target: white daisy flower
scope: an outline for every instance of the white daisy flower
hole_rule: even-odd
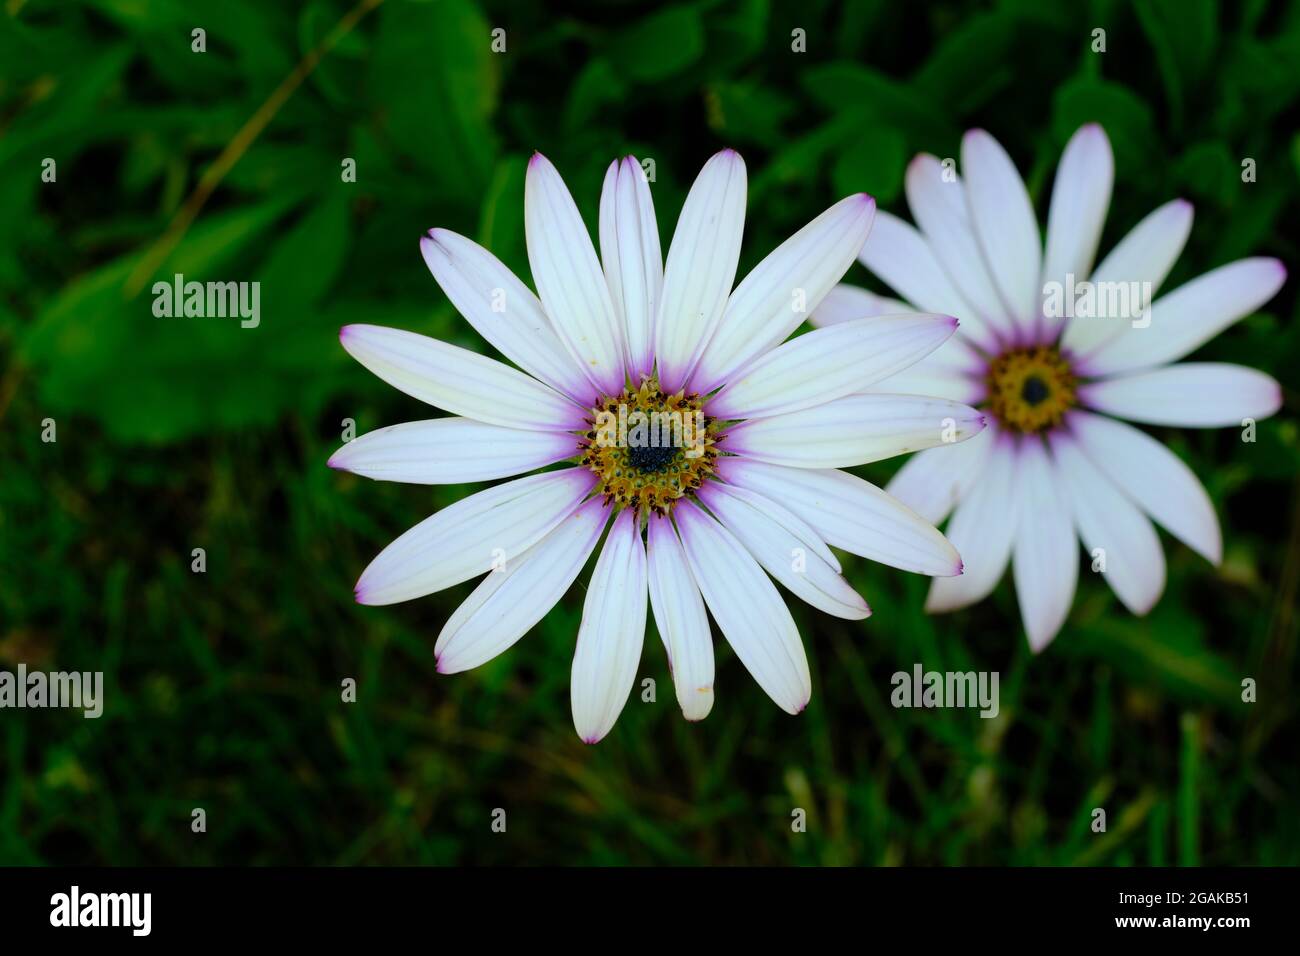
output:
[[[477,666],[512,646],[562,598],[609,527],[587,590],[572,668],[572,715],[580,738],[595,743],[613,727],[635,681],[649,604],[665,645],[681,709],[689,720],[703,719],[713,704],[714,660],[706,606],[745,667],[780,707],[797,714],[811,698],[810,671],[794,620],[768,574],[813,606],[844,619],[864,619],[869,607],[844,579],[831,546],[927,576],[960,574],[958,553],[931,524],[868,482],[837,469],[969,437],[984,428],[983,414],[947,399],[892,395],[867,386],[910,365],[946,341],[957,324],[949,315],[908,314],[860,319],[784,341],[838,282],[864,244],[874,216],[874,201],[861,193],[838,202],[770,254],[733,290],[745,212],[746,170],[740,155],[728,149],[709,159],[689,193],[664,264],[647,178],[632,157],[610,164],[599,207],[599,259],[573,199],[551,162],[535,153],[526,174],[525,219],[528,256],[540,299],[489,252],[456,233],[436,228],[420,242],[425,262],[457,310],[515,367],[444,342],[396,329],[354,324],[340,332],[345,349],[385,382],[454,416],[385,427],[347,443],[329,464],[376,479],[432,484],[500,479],[562,463],[561,467],[498,484],[441,510],[396,539],[365,569],[356,587],[357,601],[378,606],[418,598],[489,572],[445,625],[435,644],[438,671],[449,674]]]
[[[1114,165],[1109,140],[1099,125],[1086,125],[1073,136],[1063,154],[1053,189],[1044,251],[1030,197],[1008,154],[986,131],[974,130],[964,136],[961,160],[964,182],[934,156],[919,155],[908,168],[905,193],[918,229],[882,211],[860,256],[862,263],[910,303],[961,317],[962,331],[934,355],[876,386],[897,391],[916,390],[982,406],[990,413],[990,428],[957,449],[924,451],[906,464],[887,489],[937,525],[951,513],[946,533],[965,561],[966,574],[933,583],[926,609],[947,612],[987,597],[1010,562],[1029,646],[1040,652],[1058,633],[1072,603],[1078,575],[1077,536],[1121,602],[1139,616],[1153,607],[1165,585],[1165,559],[1150,518],[1215,564],[1221,560],[1221,534],[1211,502],[1190,468],[1155,439],[1116,418],[1152,425],[1226,427],[1273,415],[1282,401],[1277,381],[1254,369],[1223,363],[1177,361],[1273,297],[1286,277],[1278,259],[1250,258],[1224,265],[1151,301],[1189,237],[1191,204],[1177,199],[1149,214],[1095,267],[1093,263],[1110,199]],[[826,298],[811,323],[831,329],[843,321],[908,308],[906,304],[843,285]]]

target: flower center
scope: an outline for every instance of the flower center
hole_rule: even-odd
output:
[[[712,474],[717,452],[715,446],[716,425],[703,415],[701,397],[682,393],[664,395],[656,378],[649,377],[636,387],[627,387],[620,395],[603,397],[591,410],[581,445],[581,462],[598,476],[597,493],[604,495],[608,503],[667,513],[675,501],[698,488]]]
[[[1012,430],[1023,432],[1036,432],[1056,426],[1075,403],[1076,379],[1069,364],[1054,347],[1043,346],[1003,353],[990,363],[986,379],[989,408],[1002,425]]]

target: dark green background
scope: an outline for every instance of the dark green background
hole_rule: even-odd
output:
[[[677,5],[389,0],[349,31],[244,152],[156,275],[262,282],[262,326],[244,331],[235,320],[154,318],[149,293],[129,296],[127,282],[221,150],[351,6],[343,0],[9,1],[0,12],[0,665],[106,671],[106,714],[95,722],[68,711],[0,711],[0,863],[382,863],[1219,864],[1300,862],[1295,681],[1300,542],[1296,282],[1300,14],[1294,4],[1195,0],[1125,3],[696,2]],[[726,144],[742,150],[751,178],[742,271],[839,196],[862,189],[906,216],[900,188],[906,159],[921,149],[956,157],[962,130],[983,125],[1010,149],[1043,214],[1058,154],[1071,131],[1099,119],[1113,140],[1118,174],[1103,249],[1157,205],[1180,194],[1197,204],[1196,227],[1169,286],[1248,253],[1279,256],[1294,265],[1281,295],[1200,354],[1264,368],[1285,384],[1288,405],[1246,445],[1235,432],[1156,431],[1200,474],[1224,521],[1225,563],[1217,570],[1168,537],[1169,588],[1149,619],[1133,619],[1087,570],[1067,626],[1041,658],[1028,655],[1009,581],[977,609],[933,619],[921,612],[927,581],[849,557],[845,571],[876,611],[861,625],[795,607],[813,665],[814,700],[799,719],[779,712],[719,639],[716,707],[703,724],[686,724],[674,704],[662,648],[651,630],[640,674],[658,680],[658,703],[633,698],[611,736],[593,749],[570,726],[568,679],[581,587],[506,656],[464,676],[434,674],[432,640],[471,584],[398,607],[355,606],[351,586],[366,563],[395,535],[467,490],[372,483],[325,468],[347,417],[363,431],[429,414],[346,357],[335,332],[351,321],[395,325],[486,348],[452,310],[418,256],[418,235],[437,225],[474,235],[526,278],[521,195],[527,154],[538,148],[558,164],[592,224],[606,164],[628,150],[656,161],[655,199],[665,246],[685,191],[705,158]],[[929,668],[1001,670],[1002,717],[986,722],[969,711],[894,711],[889,676],[919,661]],[[340,703],[340,680],[358,679],[359,703]],[[1241,703],[1239,681],[1259,680],[1259,703]],[[1108,833],[1089,831],[1091,808],[1107,808]],[[808,810],[808,833],[791,833],[791,808]],[[492,808],[508,810],[508,833],[490,832]],[[207,574],[190,573],[193,547],[207,549]],[[191,833],[191,808],[206,808],[208,832]],[[192,28],[206,28],[208,53],[190,52]],[[1257,183],[1240,182],[1241,158],[1257,160]],[[341,183],[342,158],[356,158],[358,182]],[[507,53],[490,52],[492,28],[506,29]],[[57,160],[57,183],[40,182],[43,158]],[[39,440],[44,418],[57,420],[57,444]],[[806,30],[807,53],[791,52],[792,29]],[[1089,50],[1097,27],[1107,30],[1105,54]],[[897,462],[862,470],[883,483]]]

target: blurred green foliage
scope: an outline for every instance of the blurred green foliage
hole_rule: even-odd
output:
[[[567,686],[581,587],[507,655],[465,676],[436,676],[431,645],[446,616],[472,585],[390,609],[356,607],[350,588],[367,561],[396,534],[467,490],[374,484],[324,467],[347,417],[364,430],[429,414],[348,360],[334,338],[339,325],[361,321],[400,326],[486,349],[438,291],[417,253],[420,232],[441,225],[477,237],[524,277],[523,166],[534,148],[556,161],[592,225],[604,167],[622,152],[656,161],[655,197],[665,241],[700,163],[723,144],[741,149],[751,172],[744,269],[840,195],[863,189],[900,212],[903,167],[917,150],[955,157],[963,129],[985,126],[1016,156],[1042,212],[1061,145],[1083,121],[1103,122],[1116,149],[1117,183],[1103,248],[1155,206],[1179,194],[1196,202],[1198,222],[1170,285],[1246,253],[1296,259],[1300,10],[1289,2],[1188,0],[1077,3],[706,0],[679,3],[389,0],[341,32],[348,0],[8,0],[0,10],[0,665],[106,671],[107,712],[95,722],[66,711],[0,711],[0,863],[386,863],[1215,864],[1300,862],[1295,678],[1300,546],[1300,443],[1293,411],[1300,345],[1293,280],[1267,308],[1202,351],[1269,370],[1287,387],[1288,406],[1247,445],[1234,433],[1160,433],[1200,474],[1223,517],[1227,558],[1217,571],[1168,538],[1169,589],[1147,620],[1128,617],[1101,582],[1086,576],[1066,630],[1041,658],[1029,657],[1008,583],[985,605],[947,618],[922,614],[925,580],[848,558],[845,571],[876,611],[857,625],[795,607],[815,670],[813,704],[794,720],[768,702],[719,638],[718,706],[699,726],[679,717],[659,642],[649,634],[641,674],[658,680],[658,703],[633,698],[612,735],[594,749],[578,743],[570,724]],[[899,711],[889,707],[890,674],[920,661],[928,668],[1002,671],[1002,716],[988,722],[967,711]],[[191,278],[262,282],[262,323],[154,317],[148,284],[179,271]],[[173,249],[158,245],[196,187],[277,87],[325,42],[331,49],[245,148]],[[489,831],[492,808],[508,809],[508,834]],[[1239,682],[1259,680],[1258,704],[1241,703]],[[808,833],[791,833],[791,808],[809,811]],[[358,703],[339,702],[344,677],[358,679]],[[190,810],[207,809],[208,833],[191,833]],[[1096,806],[1109,810],[1106,835],[1088,829]],[[206,548],[207,574],[190,573],[193,547]],[[1242,158],[1257,160],[1257,182],[1241,182]],[[43,419],[57,421],[57,444],[40,441]],[[192,29],[206,29],[206,53],[192,52]],[[896,462],[862,471],[884,482]]]

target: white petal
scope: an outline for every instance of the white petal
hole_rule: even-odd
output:
[[[1254,369],[1226,363],[1192,363],[1188,362],[1088,384],[1079,390],[1079,399],[1088,407],[1133,421],[1151,424],[1196,427],[1220,427],[1241,426],[1245,419],[1268,418],[1281,407],[1281,387],[1273,378]]]
[[[589,404],[593,398],[590,385],[574,364],[533,292],[491,253],[467,238],[445,229],[434,229],[420,241],[421,253],[432,274],[453,305],[490,344],[526,372],[576,401]]]
[[[1119,282],[1124,289],[1135,283],[1138,294],[1125,315],[1098,314],[1089,316],[1077,315],[1067,323],[1062,341],[1064,347],[1077,355],[1087,354],[1115,335],[1131,320],[1142,313],[1162,284],[1184,247],[1192,226],[1193,206],[1184,200],[1174,200],[1156,209],[1135,226],[1105,258],[1088,280],[1096,287],[1106,289]]]
[[[1072,136],[1063,153],[1054,184],[1048,218],[1046,248],[1041,281],[1045,285],[1051,281],[1066,286],[1068,275],[1078,284],[1089,277],[1109,206],[1114,176],[1113,152],[1106,134],[1099,124],[1091,123],[1083,126]],[[1048,317],[1046,331],[1052,338],[1066,319],[1062,317]]]
[[[1058,633],[1069,612],[1077,585],[1079,548],[1069,506],[1060,489],[1061,481],[1041,439],[1032,435],[1021,442],[1015,485],[1020,511],[1017,523],[1013,562],[1013,575],[1020,607],[1031,649],[1035,652],[1043,650]]]
[[[1077,411],[1069,417],[1068,426],[1091,461],[1143,510],[1168,531],[1213,563],[1218,564],[1222,556],[1222,538],[1216,514],[1206,491],[1188,466],[1158,441],[1137,429],[1112,419]]]
[[[986,377],[987,363],[963,338],[962,331],[966,326],[959,326],[957,333],[933,352],[911,365],[861,390],[865,392],[917,395],[941,398],[972,405],[983,401],[987,393]]]
[[[893,478],[885,490],[930,523],[937,525],[945,519],[959,501],[967,496],[982,474],[995,444],[995,431],[990,428],[964,442],[929,449],[912,456]]]
[[[525,233],[530,266],[542,302],[559,336],[585,376],[606,395],[621,391],[624,383],[624,350],[619,322],[589,234],[572,197],[555,167],[538,152],[530,159],[525,184]]]
[[[722,321],[706,345],[692,380],[693,391],[706,392],[725,382],[757,356],[780,343],[803,322],[848,270],[866,240],[875,213],[875,201],[865,194],[856,194],[840,201],[806,225],[759,263],[730,295]]]
[[[768,416],[806,409],[861,390],[908,368],[940,346],[955,331],[957,320],[947,316],[915,314],[863,318],[806,333],[764,354],[708,402],[707,414],[724,420]]]
[[[1152,303],[1149,314],[1142,319],[1145,328],[1126,323],[1120,332],[1082,360],[1080,368],[1085,374],[1108,376],[1177,361],[1243,317],[1252,313],[1274,296],[1285,280],[1286,270],[1278,260],[1269,258],[1249,258],[1227,264],[1188,282]]]
[[[684,204],[666,259],[663,290],[654,331],[660,383],[669,394],[683,385],[688,371],[721,319],[735,279],[744,224],[747,181],[744,161],[734,150],[723,150],[710,158],[695,181]]]
[[[710,628],[702,597],[690,570],[687,557],[670,519],[652,514],[648,519],[647,546],[649,596],[658,630],[665,647],[678,702],[687,720],[700,721],[709,714],[714,702],[714,655]]]
[[[744,546],[715,520],[685,500],[674,508],[674,516],[695,578],[711,613],[739,659],[764,691],[785,711],[795,715],[804,709],[811,696],[811,677],[803,646],[791,614],[773,584]]]
[[[1023,182],[1010,157],[999,143],[986,131],[977,129],[966,132],[962,144],[962,169],[965,176],[967,201],[973,227],[988,266],[1015,323],[1022,333],[1029,333],[1036,325],[1040,311],[1041,239],[1032,204]]]
[[[663,262],[655,214],[647,177],[635,158],[630,156],[610,164],[601,198],[599,228],[602,264],[615,309],[622,321],[628,372],[633,383],[653,371],[653,327],[663,283]]]
[[[859,256],[861,262],[903,298],[924,311],[955,316],[960,319],[973,314],[973,310],[949,279],[925,238],[913,227],[887,212],[878,210],[869,236]]]
[[[642,650],[647,610],[647,561],[634,510],[625,508],[614,521],[589,583],[571,674],[571,703],[575,729],[585,743],[596,743],[610,731],[625,705],[634,682]]]
[[[968,495],[959,501],[945,532],[949,541],[961,556],[961,575],[934,580],[927,599],[926,610],[933,612],[949,611],[978,602],[990,593],[1000,579],[1010,557],[1015,530],[1016,511],[1012,479],[1015,462],[1014,440],[1005,433],[996,432],[988,438],[993,444],[985,467]]]
[[[864,464],[948,442],[961,441],[982,430],[986,416],[971,407],[948,401],[917,396],[885,394],[852,395],[801,411],[745,422],[730,429],[723,440],[723,450],[770,463],[812,468],[836,468]]]
[[[495,564],[513,558],[529,548],[573,513],[594,483],[595,475],[583,467],[529,476],[486,489],[444,508],[395,539],[367,567],[355,587],[358,603],[384,606],[430,594],[485,572]]]
[[[839,323],[877,315],[908,313],[915,311],[910,305],[900,300],[881,296],[856,286],[840,283],[831,289],[809,317],[810,324],[816,327],[828,327]]]
[[[965,187],[957,176],[932,155],[920,154],[909,165],[905,181],[909,207],[935,258],[960,294],[971,306],[971,312],[959,315],[966,334],[988,351],[996,348],[998,342],[1012,339],[1015,330],[1006,306],[987,267],[971,224]]]
[[[1068,498],[1077,528],[1090,558],[1089,567],[1100,567],[1099,572],[1128,609],[1138,615],[1145,615],[1159,598],[1165,583],[1165,561],[1158,537],[1149,519],[1090,460],[1068,433],[1059,430],[1051,435],[1051,449],[1057,465],[1055,472]]]
[[[436,339],[402,330],[368,325],[349,325],[340,330],[340,339],[345,349],[372,373],[408,395],[439,408],[480,422],[514,428],[566,431],[584,428],[584,410],[544,384],[498,361]]]
[[[725,481],[780,503],[804,521],[828,544],[874,561],[918,573],[937,576],[960,574],[961,562],[956,550],[934,526],[890,495],[861,478],[842,471],[790,468],[734,458],[720,459],[717,471]],[[775,511],[768,512],[779,521],[780,517]]]
[[[739,540],[768,572],[794,594],[813,606],[832,615],[849,620],[859,620],[871,615],[867,604],[831,566],[815,553],[810,554],[798,538],[760,510],[719,482],[708,482],[700,489],[699,498],[728,530]]]
[[[842,570],[839,561],[817,531],[806,521],[791,510],[770,497],[738,484],[727,484],[727,492],[761,511],[829,565],[838,575]],[[759,471],[765,470],[778,473],[790,471],[780,466],[773,466],[732,457],[725,460],[740,469],[751,467]],[[789,488],[782,488],[782,494],[788,493]]]
[[[939,366],[923,362],[893,375],[876,385],[863,389],[863,393],[872,393],[918,395],[938,398],[969,405],[980,404],[987,392],[986,387],[980,382],[961,376],[956,376],[948,366]]]
[[[577,439],[567,433],[503,428],[463,418],[452,417],[393,425],[374,430],[343,445],[329,460],[330,467],[381,480],[426,484],[465,483],[498,479],[537,469],[577,454]]]
[[[601,500],[595,498],[580,507],[530,549],[489,573],[449,619],[434,644],[438,673],[448,674],[472,669],[504,652],[540,621],[563,596],[588,560],[607,522],[608,512]]]

